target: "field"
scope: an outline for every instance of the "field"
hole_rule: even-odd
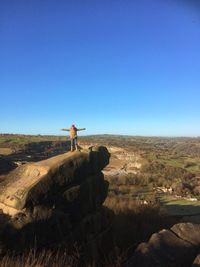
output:
[[[137,200],[150,201],[155,202],[158,191],[170,192],[183,197],[194,197],[199,198],[200,159],[200,138],[183,138],[139,137],[126,136],[104,135],[99,135],[95,136],[79,137],[79,145],[84,148],[95,144],[104,145],[108,148],[111,154],[110,163],[108,167],[103,171],[110,184],[110,194],[112,197],[133,198]],[[0,171],[0,176],[18,165],[28,162],[41,160],[70,150],[69,138],[64,136],[37,136],[15,135],[2,134],[0,137],[0,159],[5,161],[1,164]]]
[[[146,241],[155,232],[161,229],[171,227],[174,223],[182,221],[200,222],[199,202],[200,190],[200,138],[175,138],[141,137],[102,135],[100,136],[79,137],[79,145],[84,148],[95,144],[104,145],[108,148],[111,154],[110,164],[104,169],[104,174],[109,183],[109,194],[104,204],[108,208],[112,210],[114,214],[114,218],[112,232],[116,247],[104,258],[104,266],[121,266],[133,252],[139,243]],[[2,134],[0,137],[0,179],[4,181],[4,175],[21,164],[28,162],[41,160],[64,152],[69,151],[69,138],[61,136],[31,136]],[[9,254],[2,259],[2,266],[6,266],[6,264],[19,261],[19,266],[45,266],[41,263],[45,258],[52,259],[54,254],[60,255],[58,249],[53,252],[44,251],[35,256],[38,252],[25,254],[16,261],[16,257],[12,258]],[[80,261],[77,251],[77,255],[63,256],[68,254],[62,252],[62,256],[54,257],[54,266],[62,266],[63,262],[66,262],[66,266],[71,266]],[[21,261],[23,257],[23,265]]]

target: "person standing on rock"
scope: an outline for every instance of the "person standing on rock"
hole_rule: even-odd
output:
[[[69,131],[70,138],[71,142],[71,151],[74,151],[74,148],[77,152],[78,148],[78,137],[77,132],[79,131],[86,130],[86,128],[76,128],[74,124],[73,123],[70,129],[60,129],[63,131]]]

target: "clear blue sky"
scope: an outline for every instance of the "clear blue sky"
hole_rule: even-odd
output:
[[[66,134],[59,131],[60,128],[69,127],[73,121],[79,127],[87,127],[85,134],[100,134],[105,133],[139,135],[194,136],[200,135],[200,0],[195,0],[73,0],[0,0],[0,132],[40,134]]]

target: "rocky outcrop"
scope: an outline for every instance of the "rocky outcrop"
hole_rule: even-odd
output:
[[[175,225],[169,230],[164,229],[158,233],[153,234],[148,242],[140,244],[135,251],[133,256],[127,265],[127,267],[180,267],[199,266],[200,258],[200,254],[198,255],[200,247],[200,224],[185,223],[181,223]]]
[[[55,244],[62,241],[69,245],[78,242],[83,245],[84,249],[92,248],[92,254],[98,255],[102,240],[107,237],[112,215],[108,210],[101,206],[107,196],[108,186],[108,182],[104,180],[104,176],[101,171],[109,162],[110,155],[105,147],[92,147],[88,150],[84,150],[71,153],[67,153],[45,160],[35,163],[29,163],[19,167],[7,175],[5,181],[0,184],[0,208],[3,212],[0,216],[1,225],[0,230],[0,245],[2,253],[8,249],[18,250],[35,246],[40,247]]]

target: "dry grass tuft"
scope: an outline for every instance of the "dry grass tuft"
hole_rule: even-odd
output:
[[[69,255],[66,251],[57,251],[43,250],[39,252],[36,252],[36,250],[31,250],[28,252],[24,252],[23,254],[17,255],[12,254],[8,253],[1,259],[0,264],[1,267],[54,267],[67,267],[78,266],[78,260],[80,256],[75,250],[73,255]]]
[[[164,228],[170,228],[177,220],[167,215],[168,214],[155,203],[142,204],[136,200],[130,198],[126,198],[108,197],[104,204],[115,213],[113,231],[113,235],[116,246],[120,249],[119,255],[122,253],[127,253],[127,255],[134,250],[139,243],[144,242],[148,240],[152,234]]]

